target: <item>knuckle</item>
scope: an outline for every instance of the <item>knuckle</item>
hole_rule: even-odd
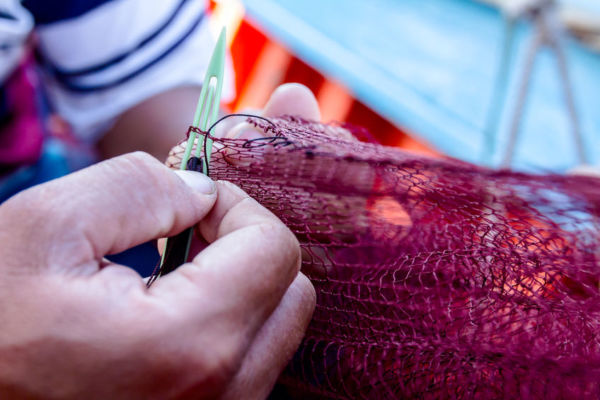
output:
[[[276,221],[261,224],[261,230],[266,237],[267,241],[272,242],[272,248],[278,249],[283,257],[284,263],[290,270],[290,271],[294,276],[299,272],[301,261],[301,252],[299,243],[296,237],[288,227],[278,220]]]
[[[121,172],[124,171],[130,171],[133,173],[140,173],[147,177],[151,178],[160,175],[164,175],[165,166],[152,156],[147,153],[139,151],[123,155],[107,161],[113,164],[110,165],[115,169]]]
[[[210,383],[217,387],[225,387],[238,370],[240,362],[232,350],[235,346],[231,345],[227,346],[223,344],[229,342],[221,337],[219,346],[211,346],[211,349],[209,353],[204,355],[200,361],[205,372],[204,376]]]
[[[181,185],[180,179],[176,177],[169,169],[155,158],[149,154],[141,151],[138,151],[117,157],[108,161],[114,161],[113,167],[119,171],[119,175],[123,176],[122,171],[128,171],[127,178],[129,181],[142,182],[154,188],[157,196],[161,195],[166,196],[174,189],[174,185]]]

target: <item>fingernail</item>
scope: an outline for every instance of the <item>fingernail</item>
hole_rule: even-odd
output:
[[[176,174],[190,187],[196,191],[203,194],[213,194],[216,190],[216,186],[214,181],[205,175],[201,173],[192,171],[175,171]]]
[[[265,136],[255,130],[245,130],[241,132],[236,136],[236,139],[251,140],[255,139],[262,138]]]

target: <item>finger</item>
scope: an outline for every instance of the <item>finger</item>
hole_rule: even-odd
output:
[[[574,168],[569,171],[568,172],[569,175],[581,176],[594,177],[600,177],[600,166],[586,165],[581,165],[579,166]]]
[[[212,136],[219,138],[225,137],[230,131],[238,126],[244,124],[240,121],[243,121],[248,118],[244,116],[237,116],[224,119],[215,126],[211,132]],[[240,114],[255,115],[259,116],[262,115],[262,110],[254,108],[245,108],[235,112]]]
[[[314,289],[307,277],[300,273],[286,293],[279,305],[257,335],[242,363],[240,370],[234,378],[223,398],[228,399],[264,399],[269,394],[281,372],[287,364],[297,349],[303,338],[314,310],[316,298]]]
[[[214,207],[200,225],[203,236],[212,243],[194,258],[193,262],[184,265],[172,273],[158,280],[150,290],[151,294],[159,298],[161,303],[176,310],[190,322],[185,331],[192,337],[202,330],[217,329],[217,336],[236,336],[235,344],[242,338],[252,338],[277,305],[298,272],[300,264],[300,254],[298,242],[291,232],[272,214],[231,183],[218,182],[218,199]],[[206,313],[220,316],[212,327],[201,325],[195,316],[204,321]]]
[[[275,117],[285,115],[295,115],[311,121],[320,121],[321,117],[318,102],[314,95],[306,86],[295,83],[291,83],[282,85],[274,92],[264,109],[263,114],[266,117]],[[346,129],[339,127],[330,127],[325,131],[329,136],[347,140],[356,140],[351,132]],[[250,135],[247,138],[240,134],[240,138],[250,139],[257,138]]]
[[[320,121],[320,113],[318,103],[314,95],[306,86],[295,83],[288,83],[280,86],[274,91],[264,108],[262,115],[265,117],[275,117],[285,115],[295,115],[309,120]],[[265,136],[264,133],[246,122],[232,129],[227,135],[228,138],[234,138],[250,140]]]
[[[199,221],[212,207],[216,199],[216,188],[213,182],[200,174],[187,172],[175,173],[150,156],[144,153],[134,153],[106,161],[68,176],[28,190],[13,198],[0,207],[0,241],[10,240],[11,236],[19,238],[15,246],[7,246],[11,251],[9,265],[26,266],[94,265],[97,269],[98,262],[104,255],[118,252],[152,239],[177,233]],[[30,251],[30,243],[35,243],[36,252]]]
[[[317,100],[311,91],[306,86],[296,83],[288,83],[280,86],[275,90],[264,108],[263,113],[264,117],[274,117],[284,115],[295,115],[307,119],[316,121],[320,121],[320,112]]]

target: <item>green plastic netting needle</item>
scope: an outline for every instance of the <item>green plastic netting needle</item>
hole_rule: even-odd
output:
[[[202,132],[206,132],[215,122],[218,116],[223,82],[226,48],[226,31],[223,27],[217,41],[207,69],[192,126],[198,129]],[[167,239],[163,251],[157,275],[159,277],[172,271],[187,261],[192,237],[193,229],[190,228],[175,236]],[[180,169],[186,171],[195,142],[197,147],[194,156],[199,158],[206,144],[206,157],[201,157],[203,174],[208,174],[208,170],[213,142],[210,138],[190,129],[189,136],[181,163]]]
[[[213,123],[215,123],[218,115],[223,82],[226,48],[226,32],[224,27],[221,32],[210,60],[203,84],[192,126],[199,128],[200,131],[206,132]],[[192,131],[190,134],[182,161],[181,170],[186,169],[194,143],[198,134]],[[212,139],[207,138],[206,151],[207,160],[203,160],[203,171],[206,175],[210,158],[212,146]],[[199,157],[204,146],[204,137],[200,136],[196,150],[195,156]]]

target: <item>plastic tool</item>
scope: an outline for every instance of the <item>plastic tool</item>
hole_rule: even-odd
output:
[[[190,129],[189,136],[181,164],[181,170],[199,167],[198,162],[202,163],[201,168],[202,172],[208,175],[208,169],[212,147],[212,139],[197,132],[205,132],[214,124],[218,116],[223,81],[226,47],[226,31],[223,27],[218,39],[207,69],[192,126],[198,130]],[[175,236],[167,239],[163,252],[159,267],[148,282],[148,286],[155,280],[161,276],[171,272],[187,261],[193,232],[193,228],[189,228]],[[196,143],[196,148],[193,158],[191,153]]]

